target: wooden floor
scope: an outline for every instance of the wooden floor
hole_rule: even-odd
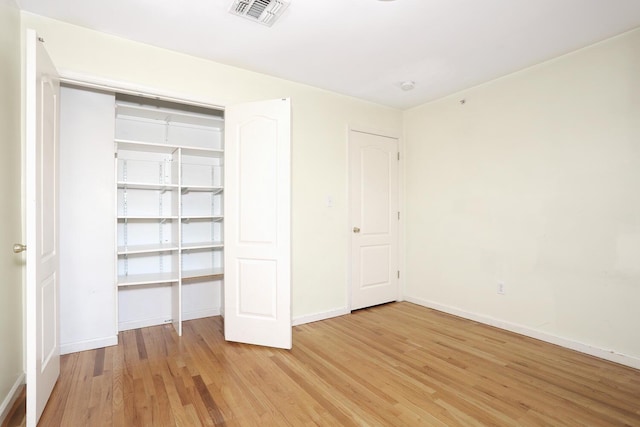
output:
[[[26,409],[26,387],[23,385],[21,389],[18,393],[16,400],[8,412],[5,419],[2,424],[2,427],[22,427],[26,425],[25,413]]]
[[[61,375],[39,425],[44,426],[197,426],[201,425],[256,426],[312,425],[329,426],[448,426],[463,425],[522,426],[535,425],[558,426],[640,426],[640,371],[404,302],[369,308],[346,316],[295,327],[293,351],[283,351],[224,342],[220,317],[185,322],[183,337],[177,337],[171,325],[121,332],[119,346],[67,355],[61,358]]]

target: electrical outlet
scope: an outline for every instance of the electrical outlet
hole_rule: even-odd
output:
[[[506,294],[505,293],[505,286],[504,282],[498,282],[497,285],[497,294],[502,295]]]

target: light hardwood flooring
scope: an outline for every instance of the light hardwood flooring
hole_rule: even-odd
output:
[[[197,426],[202,425],[261,426],[404,426],[540,426],[640,426],[640,371],[405,302],[373,307],[346,316],[294,327],[294,350],[288,351],[224,342],[220,317],[184,322],[184,335],[178,338],[170,325],[121,332],[119,346],[67,355],[61,358],[61,375],[39,425],[44,426]]]
[[[19,390],[16,400],[13,405],[8,412],[5,419],[2,424],[2,427],[24,427],[26,424],[25,414],[26,406],[26,387],[22,386],[21,390]]]

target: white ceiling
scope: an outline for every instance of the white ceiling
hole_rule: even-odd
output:
[[[418,105],[580,48],[640,26],[640,0],[404,0],[390,1],[368,0],[292,0],[281,19],[270,28],[227,13],[233,0],[108,0],[17,0],[20,9],[111,34],[318,87],[402,109]],[[400,89],[400,83],[407,80],[416,81],[415,90],[405,92]]]

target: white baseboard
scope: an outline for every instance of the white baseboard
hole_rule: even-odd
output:
[[[293,326],[296,326],[304,324],[323,320],[348,314],[350,313],[350,310],[345,307],[340,309],[309,315],[293,318],[292,322]]]
[[[593,356],[637,369],[640,369],[640,358],[619,353],[612,350],[604,349],[545,332],[533,329],[529,327],[497,319],[484,315],[441,304],[431,301],[413,297],[405,296],[406,301],[464,318],[478,322],[550,343]]]
[[[0,405],[0,425],[2,425],[9,412],[16,401],[19,395],[20,389],[21,391],[21,386],[25,384],[25,373],[20,374],[7,395],[2,401]]]
[[[217,316],[221,314],[220,308],[211,308],[209,309],[204,309],[191,311],[187,312],[183,312],[183,321],[191,320],[208,317]]]
[[[165,317],[155,317],[153,318],[139,319],[123,322],[118,322],[118,331],[125,331],[135,329],[166,324],[170,324],[172,319]]]
[[[60,354],[62,355],[77,352],[89,350],[111,346],[118,344],[118,339],[117,335],[113,335],[115,336],[111,336],[75,342],[63,344],[60,345]]]
[[[154,318],[140,319],[124,322],[120,322],[118,325],[119,331],[123,331],[152,326],[167,324],[171,323],[171,319],[166,317],[158,317]],[[203,309],[191,311],[183,311],[183,321],[192,320],[200,318],[215,316],[220,315],[220,308],[210,308],[206,309]]]

